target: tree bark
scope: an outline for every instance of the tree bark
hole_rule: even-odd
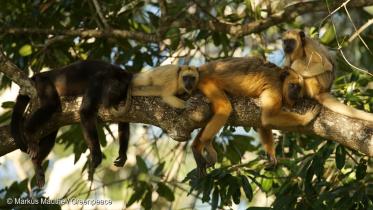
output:
[[[158,97],[131,97],[126,106],[123,102],[117,110],[113,109],[108,110],[100,109],[99,114],[102,121],[107,122],[126,122],[151,124],[160,127],[165,131],[174,139],[178,141],[185,141],[189,139],[191,131],[197,128],[204,126],[212,114],[208,101],[202,94],[197,93],[187,100],[188,105],[185,110],[177,110],[171,108]],[[302,127],[303,126],[281,128],[281,130],[288,131],[298,131],[303,133],[314,134],[326,139],[340,143],[350,148],[357,150],[370,156],[373,156],[373,130],[372,125],[367,122],[350,118],[334,112],[323,107],[320,113],[309,125]],[[260,126],[260,109],[258,100],[247,97],[230,97],[233,107],[233,111],[228,121],[228,125],[251,127],[256,127]],[[81,98],[62,98],[63,112],[53,115],[51,119],[38,135],[39,137],[47,134],[51,131],[57,129],[62,126],[79,122],[79,109]],[[17,149],[16,145],[10,135],[10,131],[9,126],[2,126],[0,129],[0,156],[4,155]],[[316,101],[305,100],[295,106],[291,111],[302,113],[312,106],[317,105]]]

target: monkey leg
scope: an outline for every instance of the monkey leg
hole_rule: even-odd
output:
[[[204,148],[203,145],[200,140],[200,137],[205,128],[202,128],[197,135],[194,140],[192,144],[192,149],[193,155],[197,165],[197,175],[198,177],[202,177],[206,175],[207,162],[203,156],[202,152]]]
[[[119,154],[115,161],[114,160],[114,165],[118,167],[123,167],[127,159],[127,155],[126,155],[128,147],[129,141],[129,136],[130,132],[129,123],[118,123],[119,139]]]
[[[54,145],[56,136],[57,134],[57,130],[56,130],[40,140],[39,144],[40,150],[35,157],[31,158],[34,166],[35,172],[36,183],[39,188],[43,187],[45,183],[45,174],[42,165],[43,160],[46,158],[52,149]]]
[[[258,128],[258,132],[260,137],[261,142],[266,152],[269,156],[271,161],[271,164],[276,165],[277,163],[277,159],[276,159],[274,143],[272,131],[271,129],[262,128]]]
[[[206,80],[199,83],[199,88],[207,98],[211,101],[213,109],[214,115],[207,124],[200,135],[199,140],[202,146],[194,148],[196,152],[202,154],[204,148],[207,154],[206,157],[207,167],[212,166],[216,163],[217,159],[217,154],[215,150],[212,145],[212,139],[219,131],[224,125],[228,119],[232,111],[232,107],[230,102],[224,91],[217,86],[214,81]]]
[[[102,153],[100,147],[98,135],[97,130],[97,114],[101,98],[101,94],[102,88],[99,81],[98,83],[92,85],[87,91],[83,97],[82,102],[80,109],[80,116],[82,129],[84,138],[87,144],[90,151],[90,163],[89,176],[89,180],[93,180],[93,175],[96,168],[102,161]]]
[[[369,121],[371,126],[373,126],[373,114],[371,113],[365,112],[346,105],[339,101],[329,93],[323,93],[316,96],[315,99],[320,103],[329,109],[340,114],[348,116],[352,118]]]
[[[47,80],[36,80],[36,86],[41,105],[34,113],[32,113],[30,118],[25,124],[25,130],[26,138],[28,138],[28,147],[27,152],[30,156],[32,158],[36,157],[39,150],[39,145],[37,140],[33,138],[33,137],[40,128],[46,124],[46,123],[51,117],[55,113],[61,111],[61,106],[59,97],[57,92],[53,84],[52,84]]]
[[[130,93],[134,96],[158,96],[162,95],[162,86],[135,86],[137,87],[133,87],[131,91],[133,91]]]
[[[276,126],[290,126],[307,125],[310,121],[316,117],[320,110],[320,107],[318,106],[313,107],[304,114],[303,115],[291,112],[286,112],[281,110],[282,102],[282,96],[275,90],[268,89],[264,91],[260,96],[262,113],[261,115],[261,119],[263,127],[266,127],[271,125]]]

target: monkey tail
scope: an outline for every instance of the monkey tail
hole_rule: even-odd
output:
[[[30,100],[30,97],[26,95],[21,95],[20,93],[17,97],[16,102],[14,106],[11,121],[11,135],[13,138],[16,144],[19,148],[21,151],[26,152],[27,150],[27,145],[24,139],[23,132],[23,127],[24,121],[23,114]]]
[[[328,93],[322,93],[316,97],[317,101],[329,109],[338,113],[344,115],[348,116],[352,118],[359,119],[371,122],[373,122],[373,114],[359,110],[356,109],[352,107],[350,107],[340,102],[334,97]]]

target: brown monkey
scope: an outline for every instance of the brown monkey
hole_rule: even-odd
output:
[[[373,122],[373,114],[352,108],[340,102],[329,93],[334,79],[334,71],[333,60],[325,47],[316,41],[306,36],[304,32],[300,30],[291,30],[283,33],[283,42],[285,54],[285,66],[289,67],[304,77],[305,95],[311,98],[316,99],[319,103],[336,112],[353,118]]]
[[[198,71],[196,67],[187,66],[169,65],[163,65],[165,66],[160,66],[148,71],[142,72],[134,75],[132,82],[132,96],[161,96],[164,102],[175,108],[185,108],[185,101],[175,96],[175,95],[185,93],[191,94],[194,89],[196,89],[199,79],[199,75]]]
[[[211,101],[214,114],[205,127],[201,129],[192,146],[193,153],[197,164],[198,175],[205,174],[205,168],[214,164],[218,158],[215,150],[212,145],[212,139],[223,126],[226,122],[232,110],[232,107],[226,93],[234,95],[243,96],[258,97],[261,102],[261,119],[262,127],[258,129],[264,147],[274,163],[276,162],[274,146],[270,126],[289,126],[306,125],[318,114],[319,110],[316,106],[303,115],[295,113],[282,111],[281,108],[283,104],[291,106],[295,101],[301,97],[303,80],[301,76],[292,70],[282,70],[278,68],[274,71],[275,66],[260,59],[256,58],[229,58],[211,62],[200,66],[200,81],[197,88]],[[206,151],[206,158],[201,154]]]

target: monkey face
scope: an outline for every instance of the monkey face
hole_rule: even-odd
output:
[[[299,30],[290,30],[285,32],[284,32],[282,36],[283,38],[283,48],[285,53],[289,55],[296,53],[300,53],[297,51],[302,48],[302,44],[305,36],[303,31]]]
[[[192,92],[197,86],[199,79],[199,75],[198,68],[190,66],[181,66],[179,72],[179,85],[181,85],[186,93],[191,94]]]
[[[301,98],[302,96],[301,92],[302,90],[302,86],[301,88],[300,84],[296,83],[289,83],[287,89],[288,87],[288,98],[293,101],[295,101]]]
[[[296,40],[292,39],[284,39],[283,42],[283,47],[284,51],[286,54],[290,54],[295,50],[296,46]]]
[[[280,77],[283,82],[283,96],[285,104],[286,105],[292,107],[295,102],[303,97],[304,87],[304,83],[303,79],[299,74],[294,71],[290,69],[285,69],[287,70],[283,70],[280,74]]]
[[[193,90],[195,86],[196,82],[196,77],[190,75],[186,75],[182,77],[184,86],[186,92],[190,94]]]

